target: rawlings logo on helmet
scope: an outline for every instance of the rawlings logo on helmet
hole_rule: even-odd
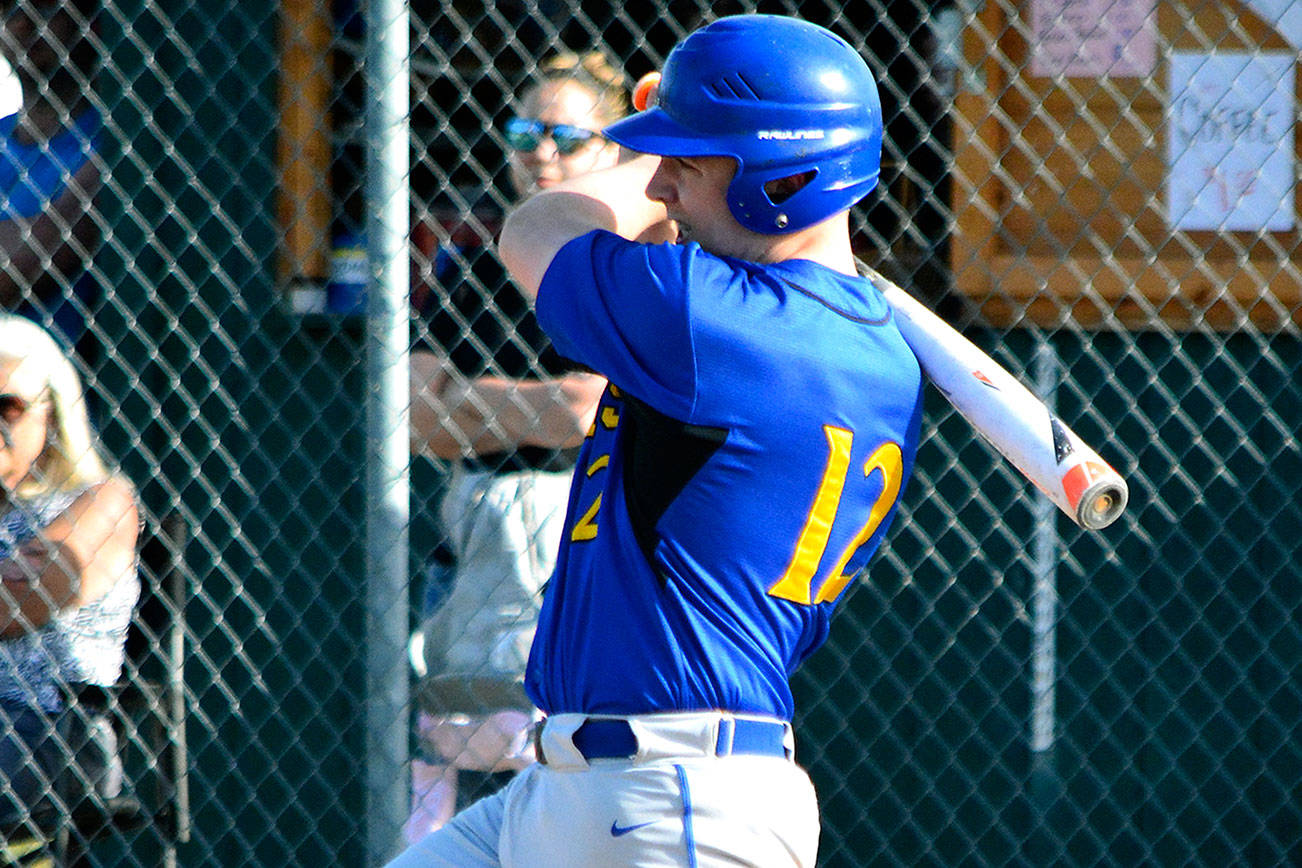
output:
[[[801,130],[760,130],[755,134],[758,140],[777,140],[781,141],[804,140],[820,140],[825,138],[825,131],[820,129],[805,129]]]

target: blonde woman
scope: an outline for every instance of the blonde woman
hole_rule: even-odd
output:
[[[107,797],[120,788],[120,769],[107,720],[65,707],[65,696],[69,685],[112,685],[121,671],[127,625],[139,593],[136,563],[138,516],[133,486],[107,469],[89,424],[82,385],[74,366],[49,333],[29,320],[9,313],[0,317],[0,697],[0,819],[23,816],[50,796],[60,771],[73,767],[59,795],[64,799],[94,790]]]
[[[439,308],[428,315],[431,346],[412,354],[412,451],[452,462],[448,487],[439,512],[453,559],[450,593],[422,625],[423,663],[430,677],[425,685],[466,685],[472,695],[500,697],[513,684],[519,706],[453,716],[422,713],[417,721],[420,757],[413,762],[413,800],[406,835],[411,842],[443,825],[459,803],[484,795],[534,759],[527,735],[532,720],[520,684],[541,603],[541,589],[554,567],[575,456],[592,419],[606,381],[559,359],[542,333],[527,302],[489,257],[462,250],[457,258],[476,259],[475,276],[438,272]],[[628,112],[624,76],[600,53],[563,53],[546,59],[515,101],[515,113],[501,131],[508,148],[511,183],[521,197],[618,162],[621,150],[599,132]]]

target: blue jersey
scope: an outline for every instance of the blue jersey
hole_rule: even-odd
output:
[[[87,109],[79,114],[70,126],[46,142],[31,144],[20,141],[15,135],[19,118],[17,113],[0,119],[0,221],[18,219],[30,220],[49,210],[53,202],[68,191],[68,180],[84,167],[102,148],[102,120],[97,110]],[[85,332],[85,310],[95,311],[99,303],[99,286],[88,269],[69,276],[76,301],[66,295],[38,300],[24,300],[17,308],[17,312],[44,325],[51,325],[70,344],[76,344]],[[52,319],[48,324],[45,318],[47,311]]]
[[[792,717],[789,676],[825,640],[836,600],[874,552],[889,524],[915,456],[921,413],[921,372],[896,328],[888,304],[870,283],[799,259],[767,266],[710,255],[695,245],[640,245],[602,231],[567,243],[550,265],[537,296],[538,319],[560,353],[605,375],[610,381],[577,466],[557,566],[546,593],[525,680],[530,697],[546,713],[628,714],[709,709]]]

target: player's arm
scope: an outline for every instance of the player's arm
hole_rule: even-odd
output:
[[[604,229],[633,240],[656,241],[672,240],[674,231],[663,205],[646,197],[646,188],[659,163],[659,157],[642,155],[607,169],[580,176],[532,196],[508,215],[499,239],[499,254],[513,278],[528,297],[535,298],[544,275],[556,254],[566,243],[595,229]]]

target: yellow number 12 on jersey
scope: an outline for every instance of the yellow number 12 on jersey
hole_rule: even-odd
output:
[[[883,475],[883,485],[866,522],[841,554],[816,596],[811,599],[815,573],[826,549],[843,491],[847,481],[853,435],[852,431],[828,425],[824,427],[829,449],[827,461],[819,488],[797,542],[792,558],[783,575],[768,591],[770,595],[802,604],[818,604],[836,599],[852,579],[842,573],[857,549],[868,541],[884,519],[900,492],[903,473],[902,452],[896,443],[886,442],[870,455],[862,468],[865,482],[877,470]]]

